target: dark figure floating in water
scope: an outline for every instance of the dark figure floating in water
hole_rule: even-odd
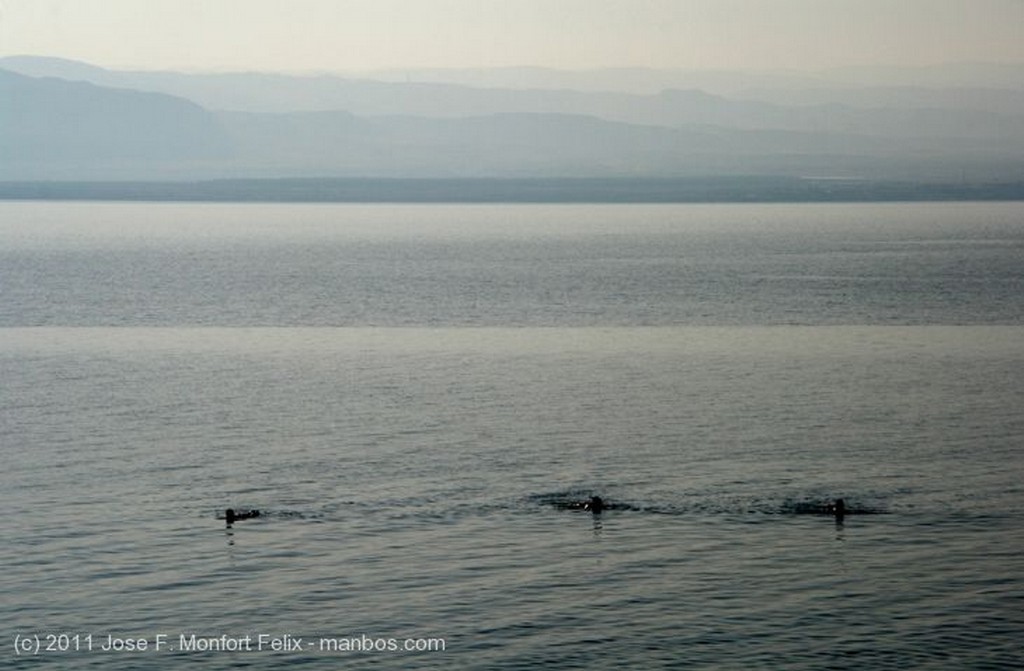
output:
[[[838,497],[832,505],[828,506],[828,512],[834,515],[837,522],[842,522],[846,512],[844,500]]]
[[[586,510],[591,512],[596,515],[601,513],[605,509],[606,505],[600,496],[592,496],[588,501],[575,501],[563,502],[556,504],[560,507],[576,510]]]
[[[233,509],[225,509],[225,518],[227,526],[231,526],[235,521],[240,520],[254,518],[260,516],[260,510],[239,511],[237,512]]]

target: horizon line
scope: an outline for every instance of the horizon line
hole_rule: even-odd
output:
[[[0,53],[0,61],[10,59],[33,59],[57,61],[87,66],[108,71],[125,72],[172,72],[184,74],[269,74],[299,76],[448,71],[504,71],[527,70],[570,73],[587,73],[617,71],[632,71],[701,73],[788,74],[817,75],[853,70],[874,70],[913,71],[952,67],[1024,67],[1024,59],[1008,61],[984,60],[954,60],[916,64],[878,63],[852,63],[815,69],[788,67],[763,68],[751,67],[668,66],[631,64],[612,64],[583,67],[563,67],[542,64],[474,65],[400,65],[353,69],[321,67],[293,69],[258,69],[239,67],[145,66],[118,64],[103,64],[78,57],[33,53]]]

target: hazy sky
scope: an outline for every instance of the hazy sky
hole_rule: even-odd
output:
[[[199,70],[357,70],[383,68],[535,65],[572,69],[612,66],[699,68],[818,69],[832,66],[881,64],[918,65],[963,61],[1024,61],[1024,0],[0,0],[0,55],[35,54],[79,59],[109,67],[164,68]]]

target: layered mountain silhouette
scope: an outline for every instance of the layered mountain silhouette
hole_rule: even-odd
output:
[[[596,90],[599,74],[540,71],[452,72],[455,83],[436,81],[442,73],[358,79],[330,75],[300,76],[255,73],[209,74],[116,71],[60,59],[13,57],[0,60],[0,180],[205,179],[235,177],[677,177],[719,175],[769,175],[932,180],[1011,180],[1024,176],[1024,86],[1013,88],[1021,70],[999,69],[982,80],[1006,87],[970,87],[970,81],[949,76],[951,87],[860,86],[841,79],[735,76],[731,88],[718,76],[718,92],[669,88],[660,91]],[[683,85],[701,80],[693,74],[637,71],[634,80]],[[487,85],[517,79],[531,88],[502,88]],[[604,73],[609,86],[624,72]],[[577,82],[579,90],[547,86]]]

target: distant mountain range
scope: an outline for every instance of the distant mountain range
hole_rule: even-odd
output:
[[[1024,180],[1024,66],[963,66],[916,71],[930,86],[911,86],[914,71],[890,71],[884,76],[858,70],[814,75],[699,73],[641,70],[570,73],[533,69],[449,71],[451,81],[441,81],[444,71],[378,72],[377,79],[249,73],[211,74],[115,71],[67,60],[33,57],[0,58],[0,180],[141,180],[282,177],[673,177],[721,175],[817,176],[929,181]],[[701,83],[715,92],[671,86]],[[862,85],[867,81],[890,81],[894,86]]]

